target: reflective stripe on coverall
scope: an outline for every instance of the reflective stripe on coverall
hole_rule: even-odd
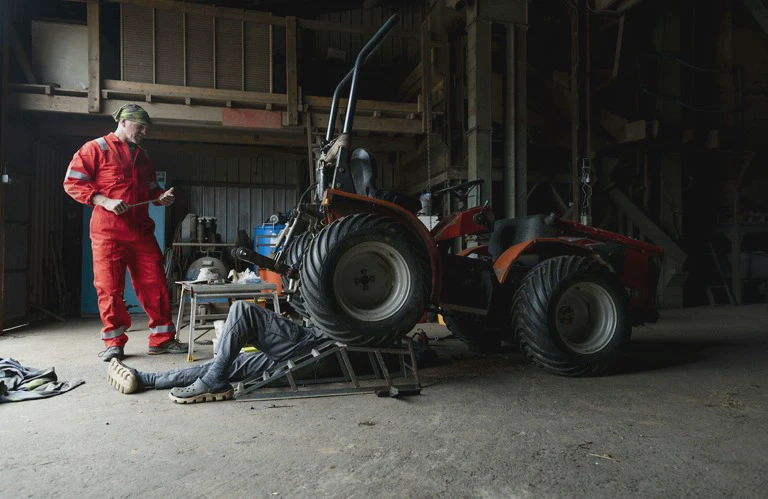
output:
[[[90,232],[93,254],[94,285],[97,292],[100,315],[104,326],[100,335],[106,347],[126,345],[128,338],[125,332],[132,323],[123,300],[126,266],[130,274],[139,302],[149,317],[149,346],[156,346],[175,337],[175,327],[173,323],[161,252],[154,236],[154,222],[150,219],[147,204],[129,208],[125,214],[117,215],[100,206],[95,206],[90,225]],[[113,132],[106,136],[87,142],[73,157],[64,180],[64,189],[76,201],[93,207],[92,198],[97,193],[113,199],[122,199],[127,205],[158,198],[163,192],[156,181],[155,170],[144,150],[137,146],[132,159],[127,143],[121,141]]]

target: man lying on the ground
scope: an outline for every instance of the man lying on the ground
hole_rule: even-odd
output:
[[[112,360],[108,369],[108,382],[118,391],[126,394],[148,389],[172,389],[169,396],[175,403],[188,403],[230,400],[235,392],[229,382],[250,379],[286,360],[309,351],[329,339],[313,327],[302,326],[272,311],[249,302],[237,301],[231,306],[218,343],[218,350],[212,361],[187,368],[157,373],[143,372],[129,367],[116,358]],[[260,351],[252,353],[240,353],[241,348],[248,344],[255,345]]]
[[[233,398],[234,392],[230,382],[242,381],[255,378],[267,370],[293,357],[307,353],[313,348],[330,340],[313,326],[304,327],[261,306],[239,300],[231,306],[218,343],[218,350],[213,360],[207,363],[186,368],[157,373],[143,372],[129,367],[116,358],[111,360],[108,370],[108,383],[118,391],[127,394],[148,389],[172,389],[168,395],[175,403],[188,403],[229,400]],[[422,367],[420,360],[432,362],[436,359],[435,351],[421,347],[416,363]],[[255,345],[260,351],[251,353],[240,353],[241,348],[248,344]]]

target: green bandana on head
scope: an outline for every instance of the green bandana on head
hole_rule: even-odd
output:
[[[145,126],[151,126],[152,122],[147,112],[141,107],[135,104],[130,103],[122,106],[114,113],[112,115],[115,121],[118,122],[124,119],[130,121],[132,121]]]

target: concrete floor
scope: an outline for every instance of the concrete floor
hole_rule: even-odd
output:
[[[105,381],[106,364],[99,360],[98,320],[75,320],[11,331],[0,337],[0,354],[37,368],[55,366],[61,380],[84,378],[87,383],[64,395],[48,399],[0,405],[0,497],[414,497],[764,497],[768,484],[768,326],[768,305],[665,311],[658,325],[637,329],[619,374],[595,379],[567,379],[548,375],[525,363],[519,354],[480,357],[469,353],[457,340],[432,341],[443,363],[423,371],[424,389],[421,396],[404,399],[378,398],[368,395],[282,401],[230,402],[185,406],[172,404],[164,390],[126,396],[115,392]],[[186,365],[183,356],[146,356],[146,330],[132,332],[127,363],[146,370],[159,370]],[[210,353],[211,346],[200,346],[200,357]],[[430,337],[442,333],[442,328],[430,328]]]

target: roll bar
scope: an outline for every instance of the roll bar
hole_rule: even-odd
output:
[[[333,137],[341,93],[342,90],[347,83],[351,78],[351,83],[345,119],[342,133],[349,133],[352,127],[355,111],[359,69],[369,58],[373,56],[380,47],[383,41],[394,28],[398,21],[400,16],[397,14],[393,14],[376,33],[361,50],[358,55],[353,69],[343,78],[337,86],[334,92],[331,106],[325,140],[328,144]]]

